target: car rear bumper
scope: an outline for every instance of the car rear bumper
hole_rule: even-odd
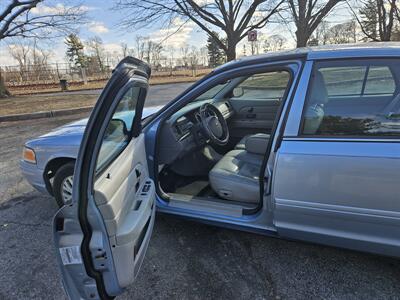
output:
[[[29,163],[23,160],[20,160],[20,168],[23,175],[28,182],[36,189],[40,192],[42,193],[49,194],[48,189],[47,191],[46,185],[43,178],[43,170],[38,168],[36,164]]]

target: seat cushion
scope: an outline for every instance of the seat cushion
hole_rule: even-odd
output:
[[[235,149],[242,150],[247,150],[254,153],[259,154],[264,154],[267,147],[270,136],[269,134],[261,133],[256,133],[258,134],[247,135],[243,137],[235,147]],[[250,149],[245,149],[247,144]],[[251,150],[255,150],[256,149],[260,150],[254,152]]]
[[[221,198],[243,202],[258,203],[260,198],[259,181],[259,175],[263,159],[264,156],[246,152],[246,150],[232,150],[225,155],[212,169],[209,174],[209,178],[211,186],[213,189]]]

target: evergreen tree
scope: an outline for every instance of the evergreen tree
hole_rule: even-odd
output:
[[[361,19],[361,26],[363,31],[366,36],[363,40],[365,41],[372,40],[376,40],[377,38],[378,15],[377,6],[375,2],[375,0],[369,0],[359,11],[359,12]]]
[[[210,35],[209,36],[207,40],[207,46],[209,61],[209,66],[213,68],[218,66],[224,63],[224,52],[214,38]],[[218,36],[218,34],[214,32],[214,34]]]
[[[356,18],[361,28],[362,33],[365,35],[364,41],[391,41],[400,39],[399,26],[399,14],[397,4],[397,0],[368,0],[359,11],[359,16],[355,15]]]
[[[84,45],[76,34],[71,34],[67,36],[65,40],[65,44],[67,45],[67,49],[66,54],[70,62],[74,64],[74,66],[78,68],[83,67],[85,67],[87,63],[87,58],[83,51],[84,47]]]

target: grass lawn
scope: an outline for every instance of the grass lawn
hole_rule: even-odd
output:
[[[42,89],[37,91],[35,90],[11,90],[14,96],[0,99],[0,116],[18,114],[65,109],[93,106],[98,98],[99,95],[93,94],[71,94],[67,92],[63,93],[46,95],[44,92],[60,92],[60,88],[55,86],[54,88]],[[184,77],[156,77],[150,79],[150,84],[154,85],[157,84],[187,82],[193,82],[198,80],[202,77],[192,77],[186,76]],[[84,89],[102,89],[105,85],[106,81],[94,82],[86,85]],[[82,86],[73,86],[68,89],[71,91],[83,90]]]
[[[55,83],[49,84],[35,84],[16,86],[9,86],[8,88],[12,95],[16,96],[21,95],[28,95],[40,93],[44,93],[59,92],[61,91],[59,84]],[[205,71],[207,72],[198,73],[197,76],[153,76],[150,79],[150,84],[178,83],[185,82],[193,82],[199,80],[203,76],[209,72],[209,70]],[[82,82],[70,82],[69,85],[68,90],[73,91],[84,90],[99,89],[103,89],[108,80],[96,80],[94,81],[89,81],[86,85]]]
[[[99,95],[70,94],[65,93],[58,95],[33,95],[17,96],[1,99],[0,100],[0,116],[3,115],[19,114],[35,112],[57,110],[61,109],[76,108],[94,105]]]

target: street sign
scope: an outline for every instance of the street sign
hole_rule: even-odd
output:
[[[252,30],[248,32],[248,40],[249,42],[253,42],[257,41],[257,32],[256,30]]]

